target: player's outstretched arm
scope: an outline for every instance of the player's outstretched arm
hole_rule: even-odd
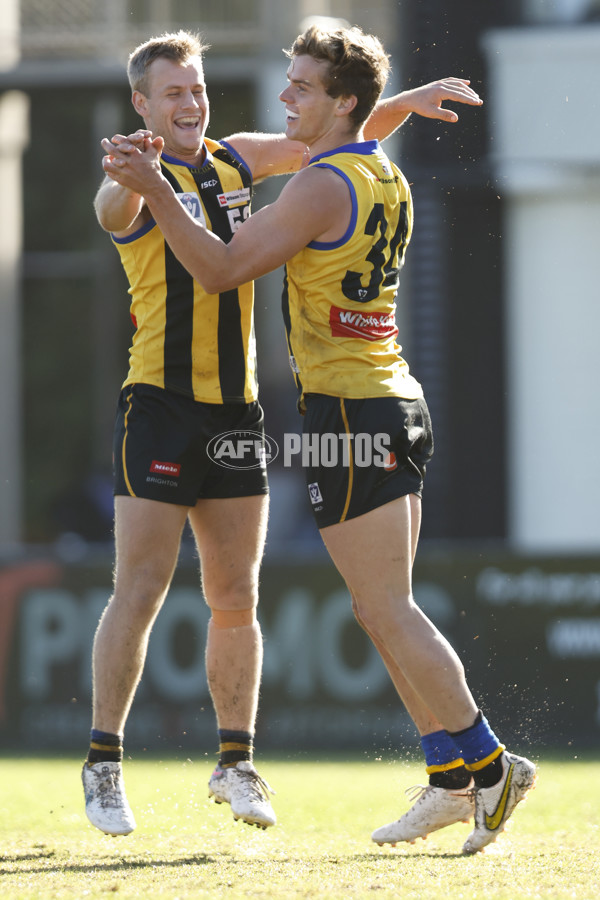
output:
[[[256,132],[234,134],[225,140],[242,158],[252,173],[253,181],[257,183],[272,175],[283,175],[298,172],[308,161],[308,149],[304,144],[288,139],[285,134],[272,134]],[[283,123],[283,106],[282,108],[282,125]]]
[[[471,88],[468,80],[457,78],[444,78],[378,101],[364,128],[365,140],[377,139],[381,141],[393,133],[414,113],[427,118],[432,118],[451,123],[458,121],[457,113],[441,105],[448,101],[479,107],[483,102],[477,93]],[[284,134],[265,134],[257,132],[234,134],[226,140],[246,162],[256,182],[272,175],[290,174],[298,171],[308,162],[307,147],[297,142],[288,140]]]
[[[472,106],[480,106],[483,102],[477,93],[471,88],[468,80],[457,78],[444,78],[400,93],[379,101],[365,125],[364,130],[365,138],[382,140],[390,135],[405,122],[411,113],[415,113],[423,117],[436,119],[450,123],[457,123],[459,116],[452,110],[441,105],[447,101],[456,102]]]

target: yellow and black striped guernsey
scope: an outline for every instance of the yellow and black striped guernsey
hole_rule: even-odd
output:
[[[146,383],[210,403],[248,403],[257,399],[255,343],[253,324],[253,283],[216,295],[206,293],[175,257],[153,219],[127,238],[113,238],[130,284],[132,319],[136,328],[130,350],[130,368],[124,384]],[[227,144],[206,139],[204,165],[196,168],[163,154],[162,171],[187,209],[226,243],[249,214],[252,191],[251,175],[244,163]]]

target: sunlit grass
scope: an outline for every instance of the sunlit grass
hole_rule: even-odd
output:
[[[517,811],[506,834],[484,854],[466,858],[459,853],[470,826],[457,824],[413,845],[380,848],[369,840],[372,829],[399,816],[408,806],[402,790],[425,779],[422,765],[410,762],[260,759],[260,772],[278,790],[273,802],[279,819],[277,827],[264,831],[233,822],[228,805],[215,806],[206,799],[211,763],[136,758],[126,763],[127,792],[138,822],[137,831],[125,838],[109,838],[91,827],[85,818],[78,760],[0,759],[0,894],[2,898],[138,898],[146,896],[173,898],[332,898],[492,898],[579,898],[589,900],[600,895],[600,759],[562,761],[540,758],[538,787]]]

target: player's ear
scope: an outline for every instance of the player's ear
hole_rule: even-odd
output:
[[[342,116],[349,115],[356,106],[358,101],[356,95],[349,95],[347,96],[340,96],[337,100],[337,114]]]
[[[146,96],[136,89],[132,94],[132,103],[136,111],[140,116],[144,117],[147,113],[148,108]]]

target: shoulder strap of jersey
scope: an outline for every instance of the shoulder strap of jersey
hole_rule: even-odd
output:
[[[167,168],[165,164],[161,161],[160,165],[161,165],[162,174],[170,184],[176,193],[183,193],[182,187],[173,173]]]
[[[252,189],[252,177],[243,163],[238,159],[225,147],[219,145],[218,149],[212,151],[212,156],[238,169],[244,187]]]

